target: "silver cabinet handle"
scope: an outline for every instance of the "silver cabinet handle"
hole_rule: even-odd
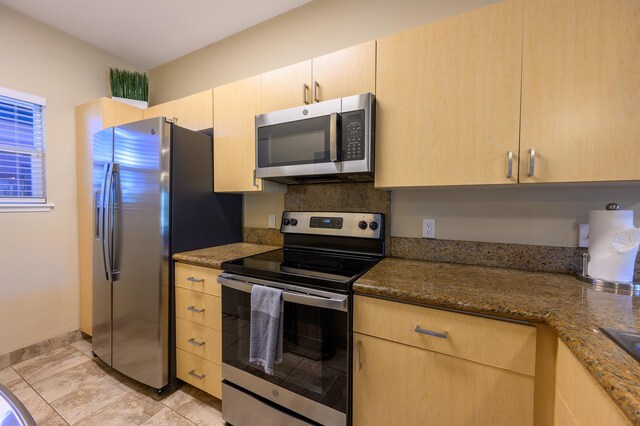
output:
[[[190,277],[188,277],[187,280],[188,281],[195,283],[202,283],[206,280],[203,278],[196,278],[192,276]]]
[[[202,313],[206,310],[204,308],[200,309],[192,305],[192,306],[187,307],[186,309],[192,312],[197,313]]]
[[[313,86],[313,101],[316,102],[320,102],[319,98],[318,97],[319,85],[317,81],[315,80],[314,79]]]
[[[196,374],[195,369],[190,371],[189,370],[188,374],[193,377],[199,380],[202,380],[206,375],[207,374],[203,373],[200,375]]]
[[[529,178],[534,176],[535,168],[535,149],[531,147],[528,151],[529,155],[529,167],[528,174]]]
[[[511,151],[507,151],[507,172],[506,177],[508,178],[512,178],[513,176],[513,152]]]
[[[254,169],[253,172],[253,185],[254,187],[258,187],[256,172],[256,169]]]
[[[414,331],[423,334],[435,337],[444,339],[448,339],[449,336],[447,331],[442,332],[442,333],[429,330],[425,329],[423,329],[418,325],[416,325]]]
[[[205,343],[205,341],[201,341],[201,342],[195,340],[195,338],[190,338],[187,342],[195,346],[200,347],[204,345]]]
[[[309,102],[307,98],[307,96],[309,88],[307,84],[305,83],[303,83],[303,103],[307,105],[309,104]]]
[[[357,366],[357,370],[361,370],[363,366],[362,362],[361,361],[361,353],[362,343],[361,341],[357,341],[356,344],[356,356]]]
[[[338,161],[337,148],[337,113],[330,113],[329,136],[330,161],[334,162]]]

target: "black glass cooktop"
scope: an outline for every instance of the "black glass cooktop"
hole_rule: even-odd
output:
[[[327,288],[348,291],[352,282],[378,262],[380,259],[375,257],[338,254],[286,248],[221,263],[222,269],[226,271],[239,273],[257,278],[272,279],[321,288]]]

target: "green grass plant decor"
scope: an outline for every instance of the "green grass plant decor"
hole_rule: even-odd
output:
[[[109,79],[112,97],[117,97],[148,102],[148,75],[144,73],[109,67]]]

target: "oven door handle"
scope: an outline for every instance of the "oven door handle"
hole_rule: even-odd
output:
[[[324,291],[322,296],[311,294],[312,290],[301,287],[293,286],[267,281],[259,280],[259,283],[253,283],[246,281],[241,281],[220,275],[218,278],[218,283],[229,288],[250,294],[254,285],[262,285],[283,290],[283,300],[290,303],[347,312],[348,310],[348,296],[339,294],[329,294]]]

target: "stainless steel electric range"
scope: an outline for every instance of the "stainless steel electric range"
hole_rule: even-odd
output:
[[[323,212],[284,212],[280,230],[284,235],[284,248],[223,263],[218,281],[222,286],[223,343],[222,360],[223,396],[222,408],[224,420],[236,426],[253,425],[345,425],[351,422],[351,396],[352,283],[384,256],[384,219],[383,214]],[[251,291],[254,286],[266,286],[283,289],[284,313],[283,361],[275,366],[274,375],[269,375],[249,361]]]

